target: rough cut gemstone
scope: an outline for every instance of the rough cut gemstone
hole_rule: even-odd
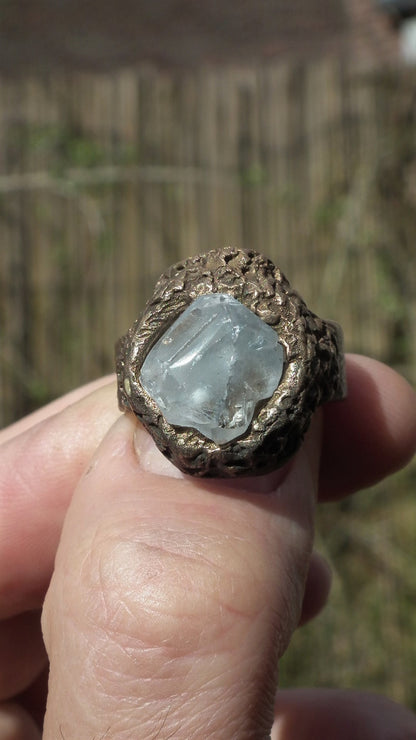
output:
[[[271,397],[280,382],[284,360],[284,350],[275,331],[236,299],[228,295],[215,293],[199,297],[185,310],[153,347],[143,363],[140,378],[143,387],[156,403],[169,423],[176,426],[195,428],[205,436],[219,444],[224,444],[243,434],[251,422],[257,402]]]

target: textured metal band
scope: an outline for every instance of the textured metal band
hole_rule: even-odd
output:
[[[284,464],[299,448],[316,406],[326,402],[343,399],[346,395],[346,386],[342,330],[336,322],[324,321],[312,313],[281,272],[272,262],[256,252],[227,248],[188,259],[171,267],[158,281],[153,295],[147,304],[142,315],[116,345],[116,362],[119,406],[136,414],[152,435],[161,451],[182,471],[196,476],[217,477],[263,474]],[[198,297],[211,292],[225,293],[233,296],[276,330],[287,354],[281,382],[271,398],[258,404],[252,421],[246,433],[237,439],[221,446],[213,442],[194,429],[170,426],[156,404],[142,388],[139,377],[142,364],[152,346],[187,307]]]

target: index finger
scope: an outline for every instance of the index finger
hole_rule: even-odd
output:
[[[406,465],[412,457],[416,448],[416,395],[406,380],[391,368],[375,360],[359,355],[347,355],[347,374],[348,396],[345,401],[330,403],[323,407],[324,419],[320,479],[320,500],[338,499],[358,490],[372,485]]]

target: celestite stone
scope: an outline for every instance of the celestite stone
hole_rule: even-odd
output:
[[[281,379],[284,361],[284,350],[275,331],[245,306],[229,295],[215,293],[199,297],[185,310],[153,347],[144,361],[140,376],[142,386],[157,404],[168,422],[176,426],[194,428],[218,444],[224,444],[242,435],[247,429],[252,419],[257,402],[271,397]]]

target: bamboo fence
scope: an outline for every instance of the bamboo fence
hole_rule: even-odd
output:
[[[0,78],[0,418],[3,424],[63,391],[112,368],[114,339],[129,326],[148,296],[158,275],[172,262],[208,249],[229,244],[258,249],[275,260],[315,310],[344,324],[347,348],[406,365],[406,373],[413,376],[415,355],[409,339],[415,326],[414,275],[415,255],[411,208],[416,198],[415,161],[406,161],[405,205],[393,207],[400,194],[382,193],[404,145],[398,140],[404,117],[413,115],[412,78],[399,73],[382,76],[359,74],[329,60],[308,64],[281,63],[271,67],[242,69],[224,68],[169,75],[147,67],[108,75],[54,74],[16,80]],[[410,225],[393,221],[407,205]]]

